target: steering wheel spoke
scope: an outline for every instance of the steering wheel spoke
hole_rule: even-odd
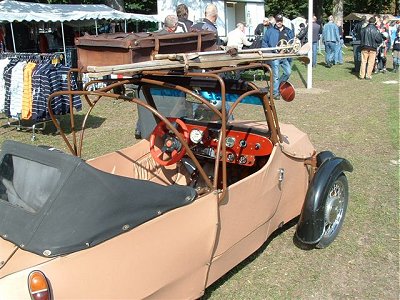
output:
[[[174,128],[181,134],[175,135],[172,129],[167,126],[163,121],[159,122],[153,131],[150,137],[150,152],[155,161],[161,165],[166,166],[173,164],[177,162],[186,154],[186,150],[183,144],[183,139],[187,144],[189,141],[189,133],[186,125],[183,121],[178,118],[167,118]],[[161,150],[160,148],[155,146],[157,140],[159,141],[158,145],[162,144]],[[162,154],[166,154],[167,158]]]

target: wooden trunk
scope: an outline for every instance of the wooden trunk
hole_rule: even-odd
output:
[[[74,39],[77,47],[78,61],[78,67],[82,72],[86,72],[88,66],[106,66],[126,64],[141,62],[152,60],[155,54],[183,53],[201,51],[211,51],[217,49],[216,42],[216,33],[208,31],[201,32],[179,33],[168,34],[146,33],[122,33],[94,35],[88,35]]]

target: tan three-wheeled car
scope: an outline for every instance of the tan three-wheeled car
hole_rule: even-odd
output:
[[[203,295],[206,288],[260,247],[274,231],[299,215],[295,236],[299,243],[323,249],[335,239],[343,223],[348,201],[348,185],[344,171],[352,171],[351,163],[326,151],[317,153],[307,135],[292,125],[279,123],[270,88],[259,88],[255,83],[235,78],[246,70],[271,71],[266,61],[272,57],[233,59],[227,62],[220,59],[225,54],[207,55],[203,63],[200,57],[184,57],[175,63],[182,65],[163,70],[159,65],[151,67],[151,62],[137,70],[131,65],[127,67],[95,69],[99,73],[122,73],[129,76],[96,91],[72,91],[86,99],[89,107],[86,120],[97,103],[114,98],[126,100],[140,108],[143,139],[127,148],[85,161],[81,159],[83,133],[78,140],[73,131],[71,142],[55,121],[71,153],[9,141],[3,144],[0,159],[0,299],[195,299]],[[261,110],[264,120],[239,120],[237,110],[243,106]],[[128,84],[136,86],[135,97],[112,93],[112,88]],[[292,100],[294,93],[289,84],[282,84],[282,97]],[[49,108],[51,113],[52,94],[49,100]]]

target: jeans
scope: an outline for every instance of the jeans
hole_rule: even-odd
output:
[[[343,64],[343,56],[342,49],[343,45],[343,41],[342,38],[338,44],[336,44],[335,53],[335,64]]]
[[[393,68],[396,72],[399,68],[400,64],[400,51],[396,50],[394,50],[392,54],[393,54]]]
[[[325,50],[326,54],[325,57],[325,61],[326,65],[332,65],[334,62],[335,56],[336,42],[331,41],[327,41],[326,43],[325,41]]]
[[[312,67],[316,67],[317,61],[318,44],[318,42],[313,42],[312,45]]]
[[[288,80],[290,76],[291,72],[291,63],[289,59],[280,59],[278,60],[273,60],[269,63],[271,67],[273,74],[273,95],[279,95],[279,87],[281,82],[284,82]],[[280,77],[280,67],[282,67],[282,71],[283,71],[282,75]]]
[[[359,73],[361,64],[361,48],[360,41],[353,41],[353,46],[354,64],[354,69],[355,73]]]

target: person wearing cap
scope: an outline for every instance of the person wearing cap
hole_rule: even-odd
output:
[[[283,25],[283,15],[279,14],[275,16],[275,25],[267,30],[264,35],[262,43],[262,48],[270,48],[277,47],[278,43],[282,40],[288,41],[294,38],[294,34],[292,30],[288,28]],[[278,59],[269,61],[273,74],[273,96],[275,100],[280,99],[279,87],[281,83],[288,80],[290,76],[291,72],[291,60],[287,58]],[[275,53],[279,53],[279,50],[270,50]],[[280,68],[282,68],[282,74],[280,77]]]
[[[232,47],[236,48],[240,50],[245,46],[249,46],[252,44],[247,38],[245,32],[245,26],[243,23],[239,22],[234,30],[230,31],[227,35],[227,47]]]
[[[163,29],[162,28],[159,32],[158,30],[158,34],[168,34],[175,33],[176,29],[177,31],[178,17],[175,15],[169,15],[165,17]]]
[[[334,21],[334,18],[331,14],[328,19],[329,21],[328,23],[324,25],[322,35],[325,46],[325,60],[326,66],[327,68],[331,68],[334,63],[335,57],[335,51],[337,46],[340,42],[339,28],[338,27]]]
[[[359,76],[360,79],[371,79],[377,53],[377,49],[383,40],[381,34],[374,24],[375,24],[375,18],[371,17],[369,20],[369,24],[365,27],[361,29],[361,64]]]

